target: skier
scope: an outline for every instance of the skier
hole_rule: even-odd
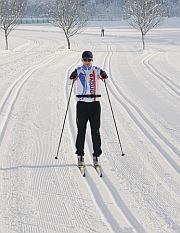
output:
[[[83,62],[82,66],[75,69],[70,76],[70,79],[74,80],[76,85],[76,95],[77,99],[76,114],[76,119],[78,132],[76,142],[76,153],[78,157],[78,166],[84,166],[84,147],[85,139],[86,127],[88,120],[90,123],[94,154],[93,152],[93,160],[94,166],[99,166],[99,158],[102,153],[101,147],[100,124],[101,106],[99,101],[101,96],[99,92],[99,82],[104,80],[108,78],[107,73],[98,67],[92,65],[93,61],[93,55],[91,51],[84,51],[82,55],[82,62]]]
[[[101,30],[101,37],[104,37],[105,31],[103,27]]]

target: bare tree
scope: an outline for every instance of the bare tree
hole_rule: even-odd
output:
[[[62,29],[65,35],[67,41],[68,47],[69,50],[70,48],[70,37],[74,36],[74,35],[79,33],[82,28],[86,25],[87,20],[87,16],[84,11],[81,2],[83,0],[55,0],[54,6],[50,7],[50,22],[54,24],[56,26]]]
[[[6,45],[6,47],[4,48],[8,49],[8,37],[11,32],[13,29],[17,24],[18,19],[22,17],[26,4],[26,0],[0,0],[0,28],[4,30]]]
[[[162,20],[164,15],[165,15],[166,10],[164,6],[163,0],[127,0],[124,7],[125,18],[127,19],[130,25],[137,29],[141,31],[142,41],[143,45],[143,49],[145,49],[145,35],[153,28],[159,25]]]

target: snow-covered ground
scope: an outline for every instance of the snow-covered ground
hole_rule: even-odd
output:
[[[10,35],[10,51],[3,51],[4,44],[3,33],[0,31],[0,233],[13,233],[17,232],[30,233],[129,233],[169,233],[180,232],[179,218],[180,208],[179,182],[180,98],[180,19],[171,19],[159,28],[152,30],[146,39],[147,49],[142,53],[139,33],[123,22],[109,23],[105,22],[93,23],[85,29],[83,33],[72,38],[72,50],[66,50],[66,42],[63,35],[58,28],[48,25],[21,25]],[[89,128],[87,133],[86,150],[87,175],[84,179],[78,170],[74,144],[76,136],[75,110],[76,102],[74,96],[71,100],[70,107],[58,160],[54,160],[57,148],[71,83],[67,78],[69,74],[80,62],[82,50],[92,50],[94,54],[94,64],[101,66],[109,74],[108,87],[124,149],[126,156],[122,158],[104,85],[102,82],[102,125],[101,129],[103,154],[101,158],[101,162],[103,169],[103,178],[99,178],[92,166],[92,152]],[[105,27],[105,38],[99,37],[101,25]]]

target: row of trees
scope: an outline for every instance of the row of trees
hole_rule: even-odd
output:
[[[43,8],[51,23],[58,27],[63,31],[67,41],[68,47],[70,50],[70,38],[81,31],[81,29],[85,26],[89,16],[89,12],[95,11],[95,7],[91,8],[88,4],[92,4],[92,0],[51,0],[51,2],[48,0],[42,0]],[[145,36],[150,30],[158,25],[161,21],[163,17],[167,15],[168,8],[167,1],[169,0],[125,0],[124,3],[124,18],[128,20],[129,24],[140,31],[142,36],[143,50],[145,47]],[[27,5],[27,0],[0,0],[0,26],[4,31],[6,43],[6,49],[8,49],[8,36],[17,23],[17,20],[22,17],[25,12],[25,9]],[[96,3],[103,4],[109,7],[113,2],[118,0],[93,0],[95,4]]]
[[[145,37],[148,32],[153,28],[159,25],[164,17],[166,16],[169,9],[167,4],[169,0],[125,0],[123,5],[124,17],[129,23],[133,27],[141,32],[142,42],[142,46],[145,50]],[[68,48],[70,48],[70,37],[78,33],[85,25],[88,19],[89,11],[85,10],[84,5],[84,0],[56,0],[51,12],[50,15],[51,22],[63,30],[67,40]],[[117,0],[100,0],[96,0],[96,5],[100,1],[100,3],[108,7],[114,2],[118,3]],[[93,9],[88,7],[87,5],[93,2],[87,0],[86,2],[86,9]],[[115,6],[120,7],[118,4]],[[118,0],[120,4],[121,0]],[[96,8],[94,6],[93,10]]]
[[[124,5],[125,5],[127,1],[125,0],[81,0],[81,5],[84,5],[89,14],[90,19],[95,19],[99,18],[103,19],[120,18],[120,19],[124,17],[123,12]],[[26,12],[26,16],[31,17],[47,17],[48,15],[48,8],[47,6],[52,3],[52,0],[37,0],[39,1],[33,0],[28,0],[28,2]],[[167,14],[166,16],[170,17],[175,16],[180,16],[180,0],[163,0],[164,4],[166,5],[168,9]]]

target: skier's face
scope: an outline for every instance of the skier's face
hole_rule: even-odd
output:
[[[82,60],[84,65],[87,67],[90,67],[88,66],[92,65],[93,59],[87,58],[85,58]]]

